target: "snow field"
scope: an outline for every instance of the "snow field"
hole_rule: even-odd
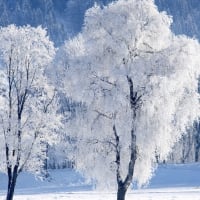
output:
[[[108,192],[102,192],[94,191],[92,184],[87,182],[80,173],[73,171],[75,170],[66,169],[62,170],[50,170],[51,177],[50,181],[41,181],[40,179],[36,179],[32,174],[22,173],[19,177],[16,188],[16,194],[13,200],[116,200],[116,193],[112,191]],[[130,190],[126,197],[126,200],[200,200],[200,164],[184,164],[176,165],[170,164],[172,165],[160,165],[156,171],[155,174],[150,183],[146,188],[140,189]],[[0,174],[0,200],[5,200],[6,186],[6,175]]]
[[[138,191],[131,193],[127,194],[126,199],[127,200],[200,200],[200,189],[195,189],[189,188],[191,189],[185,188],[174,189],[164,190],[163,189],[149,190],[150,189]],[[16,195],[14,199],[15,200],[116,200],[116,194],[114,193],[108,193],[88,192],[70,192],[68,193],[48,194],[25,195]],[[0,200],[4,200],[5,198],[0,196]]]

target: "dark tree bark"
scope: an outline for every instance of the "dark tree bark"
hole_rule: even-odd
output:
[[[7,195],[6,200],[13,200],[14,192],[15,188],[18,175],[18,167],[16,164],[14,168],[12,173],[11,169],[8,169],[8,184]]]
[[[188,155],[191,151],[193,147],[194,151],[194,156],[193,158],[195,162],[199,162],[200,146],[200,121],[196,121],[194,124],[193,129],[189,131],[192,131],[188,133],[188,138],[186,138],[186,142],[187,140],[189,144],[188,145],[188,153],[189,151]]]
[[[118,185],[117,198],[117,200],[125,200],[125,195],[127,190],[123,185],[121,186]]]
[[[134,90],[133,83],[131,78],[127,76],[127,80],[129,85],[130,96],[129,97],[130,107],[132,111],[132,123],[131,134],[130,155],[129,162],[128,171],[126,176],[124,180],[122,178],[120,169],[121,167],[121,155],[120,141],[119,134],[118,136],[115,124],[113,127],[113,131],[115,138],[115,142],[116,162],[116,167],[117,165],[116,171],[116,175],[118,188],[117,193],[117,200],[125,200],[125,197],[127,190],[132,182],[133,178],[135,163],[137,156],[137,152],[136,137],[135,132],[136,128],[135,126],[135,122],[137,115],[137,111],[140,107],[141,103],[141,97],[143,96],[139,96],[137,92],[134,92]]]
[[[117,196],[117,200],[125,200],[125,197],[127,190],[129,187],[133,179],[134,170],[135,162],[137,157],[136,144],[136,137],[132,129],[131,134],[131,153],[129,162],[128,171],[127,175],[124,181],[122,179],[120,171],[121,159],[120,151],[117,152],[116,154],[117,172],[117,181],[118,187]],[[114,127],[113,129],[116,131],[116,130]],[[116,132],[115,134],[117,135]],[[120,148],[118,149],[120,150]]]

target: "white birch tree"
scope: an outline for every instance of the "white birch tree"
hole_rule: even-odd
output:
[[[23,27],[18,27],[11,25],[4,28],[0,28],[0,106],[0,155],[1,161],[0,166],[0,170],[7,173],[8,177],[8,181],[7,200],[12,200],[18,175],[24,170],[39,173],[42,169],[42,168],[46,154],[46,145],[51,144],[56,137],[56,131],[60,123],[60,116],[56,114],[56,95],[54,87],[49,84],[45,72],[47,66],[54,57],[55,51],[53,44],[46,35],[46,31],[40,27],[36,28],[33,28],[29,26]]]

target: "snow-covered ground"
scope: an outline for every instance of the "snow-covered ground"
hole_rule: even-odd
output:
[[[85,179],[78,173],[68,169],[64,170],[60,170],[50,171],[51,175],[51,181],[47,181],[43,182],[40,180],[29,174],[20,174],[17,185],[16,190],[15,200],[91,200],[113,200],[117,198],[115,192],[98,192],[93,190],[93,186],[85,181]],[[185,165],[161,165],[156,172],[150,183],[148,187],[138,190],[131,190],[127,195],[127,200],[195,200],[200,200],[200,164],[189,164]],[[5,200],[6,184],[6,176],[0,173],[0,200]]]
[[[197,190],[190,190],[188,189],[184,190],[178,189],[176,190],[147,190],[136,192],[127,194],[126,200],[199,200],[200,198],[200,190],[196,191]],[[116,200],[116,194],[112,193],[107,193],[87,192],[78,192],[74,193],[59,193],[55,194],[55,193],[28,195],[16,195],[14,199],[15,200],[106,200]],[[2,196],[0,199],[4,199]]]

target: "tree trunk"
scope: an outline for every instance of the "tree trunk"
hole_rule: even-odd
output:
[[[129,82],[130,97],[129,97],[131,109],[132,111],[132,123],[131,136],[130,155],[128,170],[128,172],[124,181],[123,180],[121,174],[120,167],[121,169],[121,152],[119,136],[118,136],[116,128],[114,123],[113,130],[113,131],[115,138],[115,142],[116,142],[115,146],[116,154],[116,166],[117,164],[116,174],[118,187],[117,196],[117,200],[125,200],[125,197],[127,190],[131,183],[133,178],[135,163],[137,156],[137,147],[136,143],[135,126],[135,122],[137,111],[138,108],[139,110],[142,95],[138,95],[138,93],[136,92],[134,92],[133,83],[132,79],[128,76],[127,75],[128,84]]]
[[[13,180],[10,185],[10,187],[8,191],[7,190],[7,195],[6,200],[13,200],[14,192],[15,187],[16,183],[17,182]]]
[[[195,139],[195,162],[198,162],[199,161],[199,157],[200,143],[199,130],[198,131],[196,134]]]
[[[125,197],[127,189],[123,186],[122,187],[118,186],[117,196],[117,200],[125,200]]]
[[[18,166],[16,166],[15,165],[14,170],[12,174],[8,174],[8,184],[7,195],[6,200],[13,200],[14,192],[15,188],[18,175]]]
[[[197,147],[196,145],[195,152],[195,162],[198,162],[199,160],[199,146]]]
[[[199,157],[200,143],[200,120],[199,122],[195,122],[194,129],[195,133],[194,138],[194,145],[195,143],[194,149],[195,153],[194,153],[195,155],[194,156],[195,162],[198,162],[199,161]]]

